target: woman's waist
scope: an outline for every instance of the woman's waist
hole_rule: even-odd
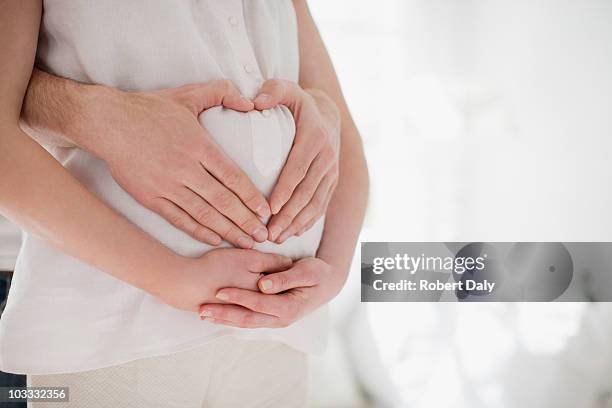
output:
[[[111,322],[116,318],[134,320],[127,312],[131,310],[158,310],[155,314],[158,318],[162,312],[173,316],[173,319],[186,317],[185,313],[174,309],[141,290],[111,276],[60,251],[38,238],[29,234],[25,234],[23,244],[17,260],[11,291],[7,304],[7,311],[17,308],[25,315],[35,316],[43,305],[64,311],[60,315],[67,316],[73,311],[82,310],[77,314],[102,322]],[[293,237],[279,245],[271,242],[257,243],[254,249],[264,252],[281,254],[296,259],[315,256],[323,232],[324,220],[320,219],[314,226],[299,237]],[[201,256],[214,247],[196,241],[179,231],[168,225],[156,230],[149,224],[140,226],[172,250],[184,256],[195,257]],[[80,303],[87,305],[79,308]],[[91,311],[84,310],[91,306]],[[224,243],[221,247],[230,245]]]

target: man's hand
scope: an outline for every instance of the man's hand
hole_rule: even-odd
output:
[[[311,227],[325,213],[338,179],[338,167],[340,144],[340,117],[338,109],[332,100],[323,92],[316,90],[303,90],[298,84],[283,80],[269,80],[264,83],[254,101],[256,110],[265,110],[280,104],[287,106],[292,113],[296,122],[296,134],[293,147],[270,198],[270,205],[273,216],[268,224],[269,239],[280,244],[293,235],[299,235]]]
[[[81,84],[37,71],[32,79],[22,114],[22,121],[36,133],[59,134],[106,161],[116,181],[131,195],[144,206],[158,213],[176,227],[198,240],[213,245],[219,245],[223,239],[240,248],[252,248],[254,241],[261,242],[267,240],[268,230],[258,217],[265,218],[270,215],[269,205],[244,172],[228,157],[199,123],[197,118],[202,111],[220,105],[239,111],[253,110],[253,103],[241,97],[239,92],[227,79],[152,92],[124,92],[106,87]],[[66,100],[65,106],[75,109],[79,114],[63,111],[63,115],[57,115],[42,103],[50,97],[43,95],[44,87],[58,81],[64,81],[45,92]]]
[[[123,93],[125,118],[122,122],[114,127],[121,142],[104,154],[115,180],[139,202],[161,215],[178,228],[187,232],[196,239],[215,245],[219,244],[222,238],[235,245],[244,248],[251,248],[254,243],[252,237],[260,243],[267,239],[267,229],[253,212],[257,213],[263,217],[269,215],[268,205],[265,199],[248,178],[226,155],[199,123],[197,117],[203,111],[219,104],[238,111],[250,111],[253,107],[252,103],[242,98],[237,89],[228,81],[216,81],[205,85],[192,85],[149,93]]]
[[[215,298],[218,289],[228,287],[241,288],[241,290],[252,291],[257,291],[257,283],[263,272],[281,271],[291,267],[292,261],[289,257],[274,254],[264,253],[251,249],[218,249],[208,252],[198,259],[181,258],[178,265],[171,271],[167,271],[168,276],[161,281],[151,284],[148,291],[166,303],[178,309],[197,312],[201,304],[220,301]]]
[[[330,301],[340,290],[344,282],[346,274],[336,273],[331,265],[318,258],[305,258],[294,263],[289,270],[268,274],[259,279],[258,286],[261,292],[231,287],[223,288],[217,292],[216,298],[224,303],[214,303],[203,304],[200,308],[200,315],[202,319],[210,321],[214,323],[246,328],[254,328],[267,327],[271,328],[286,327],[305,315]]]

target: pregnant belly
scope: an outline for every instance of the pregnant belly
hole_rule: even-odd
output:
[[[219,107],[212,108],[202,113],[199,118],[201,124],[234,162],[247,174],[259,190],[265,195],[269,195],[274,186],[291,148],[295,132],[294,118],[285,106],[262,112],[256,111],[245,113]]]
[[[284,107],[277,107],[265,112],[254,111],[247,113],[238,112],[217,106],[202,113],[199,118],[201,124],[226,153],[250,178],[258,189],[267,197],[276,183],[292,145],[295,133],[295,124],[291,113]],[[170,224],[155,213],[142,206],[131,197],[114,181],[106,164],[83,150],[58,148],[51,151],[64,166],[84,184],[87,188],[142,229],[171,249],[184,256],[199,256],[213,248],[203,243],[196,241]],[[256,248],[263,251],[279,253],[296,258],[315,255],[322,234],[323,224],[322,220],[300,237],[294,237],[279,245],[268,242],[257,244]]]

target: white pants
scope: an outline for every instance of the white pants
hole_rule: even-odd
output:
[[[34,375],[28,377],[28,385],[35,387],[69,387],[70,402],[31,403],[29,407],[70,408],[157,408],[196,408],[303,407],[308,406],[308,356],[280,342],[266,341],[254,341],[225,336],[194,349],[168,355],[143,359],[116,366],[78,373],[50,375]]]

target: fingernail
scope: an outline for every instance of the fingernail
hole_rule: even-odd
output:
[[[257,242],[265,242],[268,236],[268,232],[266,228],[262,227],[260,227],[254,231],[253,236]]]
[[[227,301],[229,300],[229,296],[225,293],[221,292],[216,294],[216,298],[223,301]]]
[[[238,238],[237,242],[238,246],[244,249],[250,249],[253,247],[254,243],[254,242],[250,237],[242,236]]]
[[[254,102],[251,100],[250,100],[244,96],[241,96],[240,98],[242,102],[243,103],[247,105],[252,109],[254,108]]]
[[[273,204],[271,204],[271,210],[272,214],[278,214],[282,207],[282,205],[275,203]]]
[[[283,242],[290,237],[290,233],[287,231],[286,231],[278,237],[277,243],[281,243]]]
[[[271,280],[267,279],[260,281],[260,288],[265,291],[271,290],[273,286],[273,282]]]
[[[212,311],[208,310],[205,310],[199,315],[204,318],[208,317],[212,317],[213,315]]]
[[[263,219],[267,218],[271,216],[271,213],[269,205],[266,203],[264,203],[260,205],[255,211],[259,217],[263,218]]]
[[[269,228],[269,240],[272,241],[276,241],[276,239],[281,232],[282,232],[282,228],[276,225]]]
[[[265,93],[260,93],[262,94],[257,95],[254,101],[256,103],[263,103],[267,101],[270,97],[271,96]]]

